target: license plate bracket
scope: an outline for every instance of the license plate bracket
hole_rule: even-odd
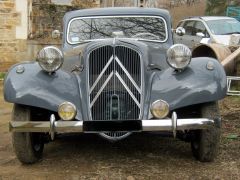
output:
[[[83,124],[83,131],[88,132],[118,132],[116,131],[123,132],[137,132],[142,130],[142,122],[139,120],[97,120],[99,121],[93,120],[95,121],[84,121]]]

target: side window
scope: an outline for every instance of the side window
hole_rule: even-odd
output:
[[[209,37],[209,35],[206,28],[202,22],[198,21],[197,21],[194,27],[194,32],[193,32],[196,36],[196,32],[197,33],[201,32],[202,33],[207,37]]]
[[[186,21],[183,26],[183,27],[185,30],[186,31],[185,35],[194,35],[196,34],[193,34],[193,30],[194,26],[193,28],[195,21]]]
[[[181,27],[183,27],[184,21],[180,21],[182,22],[179,22],[176,28]]]

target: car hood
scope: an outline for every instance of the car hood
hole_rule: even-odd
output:
[[[117,45],[123,46],[132,47],[136,49],[141,53],[144,58],[143,59],[145,66],[147,66],[150,64],[158,65],[161,69],[165,69],[169,67],[169,66],[166,61],[166,53],[167,49],[169,49],[170,45],[166,43],[147,42],[134,40],[130,39],[117,39],[113,38],[113,39],[94,41],[79,45],[69,49],[65,49],[64,52],[65,59],[63,68],[66,70],[71,71],[72,67],[80,62],[81,60],[83,64],[87,59],[90,52],[94,49],[103,46],[119,46]]]
[[[235,45],[239,45],[240,43],[240,34],[233,34],[229,35],[213,35],[212,38],[211,42],[213,42],[218,44],[222,44],[228,46]]]

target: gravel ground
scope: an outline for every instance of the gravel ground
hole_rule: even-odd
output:
[[[0,84],[0,173],[0,180],[5,179],[68,179],[76,180],[79,179],[125,179],[129,180],[140,179],[225,179],[240,179],[240,98],[226,97],[220,104],[223,121],[223,127],[220,152],[216,160],[211,163],[202,163],[195,160],[191,155],[190,144],[171,138],[161,137],[155,134],[137,134],[117,143],[110,143],[99,137],[94,135],[68,135],[46,145],[45,147],[43,160],[33,165],[22,165],[16,158],[11,145],[11,135],[8,131],[8,124],[10,117],[12,105],[4,102],[2,95],[2,84]]]

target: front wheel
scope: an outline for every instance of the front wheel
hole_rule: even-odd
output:
[[[21,163],[25,164],[29,164],[37,162],[42,156],[43,152],[44,144],[41,133],[27,133],[13,132],[12,135],[12,139],[13,147],[15,151],[17,157]],[[31,121],[31,110],[29,107],[15,104],[13,108],[12,115],[12,121]]]
[[[213,103],[208,103],[204,104],[201,108],[201,114],[202,118],[208,118],[214,120],[215,122],[214,126],[208,129],[198,130],[193,132],[194,135],[191,141],[191,145],[193,156],[198,160],[202,162],[209,162],[213,161],[217,154],[219,148],[220,140],[220,126],[221,126],[219,122],[216,122],[219,120],[220,116],[219,110],[217,102],[211,102]]]

